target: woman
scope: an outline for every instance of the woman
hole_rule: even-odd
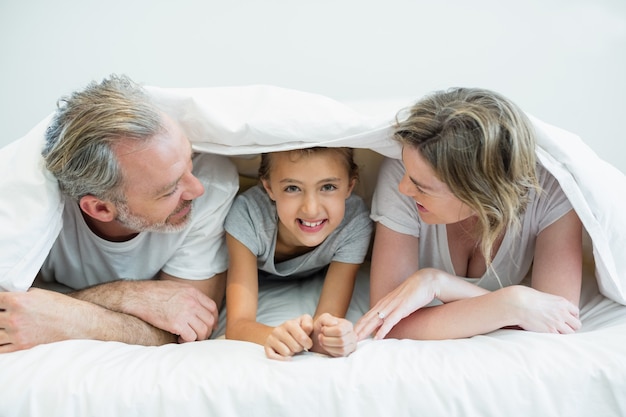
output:
[[[488,90],[459,88],[435,93],[414,105],[405,119],[397,123],[395,137],[402,145],[402,161],[388,160],[382,165],[372,207],[372,218],[377,223],[372,258],[370,302],[371,310],[360,319],[355,328],[360,340],[374,333],[375,338],[443,339],[468,337],[506,327],[512,327],[541,332],[572,333],[581,327],[578,312],[582,275],[582,224],[554,177],[536,161],[534,132],[531,123],[518,107],[502,96]],[[531,287],[517,285],[531,272]]]

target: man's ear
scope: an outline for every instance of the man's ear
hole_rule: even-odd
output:
[[[271,188],[271,186],[268,180],[266,179],[261,179],[261,182],[268,195],[272,201],[275,201],[275,198]]]
[[[92,195],[88,195],[82,197],[79,201],[79,206],[84,213],[97,220],[103,222],[109,222],[115,220],[117,213],[115,206],[111,203],[100,199]]]

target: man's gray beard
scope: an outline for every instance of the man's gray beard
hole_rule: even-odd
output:
[[[125,227],[136,232],[176,233],[187,227],[191,218],[192,212],[191,210],[183,222],[174,225],[166,222],[151,223],[143,217],[135,215],[131,213],[126,203],[118,203],[117,208],[118,214],[116,220]]]

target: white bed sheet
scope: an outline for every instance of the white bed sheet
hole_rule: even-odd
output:
[[[261,345],[221,339],[157,347],[134,346],[121,343],[77,340],[41,345],[30,350],[0,355],[0,416],[64,417],[81,416],[303,416],[454,416],[624,416],[626,411],[626,308],[600,294],[589,268],[584,283],[582,316],[584,329],[574,335],[551,335],[512,330],[502,330],[468,339],[440,341],[364,340],[348,358],[333,358],[306,352],[285,363],[266,359]],[[317,279],[293,284],[264,286],[260,292],[259,320],[272,324],[314,309],[322,281]],[[354,321],[366,310],[368,302],[367,272],[361,272],[348,317]]]

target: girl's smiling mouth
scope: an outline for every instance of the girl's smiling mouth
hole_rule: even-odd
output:
[[[324,225],[327,221],[327,219],[314,221],[308,221],[301,219],[297,219],[299,225],[301,229],[302,230],[308,232],[316,232],[320,230]]]

